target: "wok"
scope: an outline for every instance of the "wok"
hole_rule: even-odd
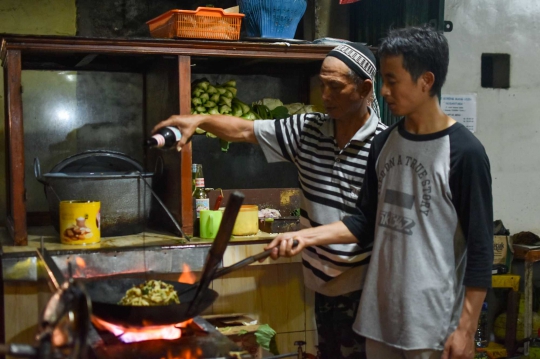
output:
[[[92,300],[93,314],[106,321],[114,324],[128,326],[141,326],[145,324],[166,325],[179,323],[189,319],[193,316],[199,314],[212,304],[218,298],[218,293],[208,288],[202,292],[201,300],[189,312],[189,307],[193,301],[197,289],[200,283],[190,284],[176,282],[162,281],[173,286],[179,296],[180,304],[146,307],[117,305],[128,289],[140,284],[145,280],[141,278],[125,277],[86,282],[85,287]],[[271,254],[272,248],[256,255],[247,258],[230,266],[218,270],[211,279],[213,280],[260,260],[266,258]],[[297,245],[298,241],[294,240],[293,246]]]
[[[92,302],[92,314],[101,319],[113,324],[125,326],[135,326],[140,327],[146,325],[168,325],[183,322],[200,313],[210,306],[218,296],[218,293],[208,288],[204,290],[200,299],[191,310],[190,308],[195,295],[195,290],[188,290],[194,285],[183,283],[166,281],[162,281],[172,285],[179,294],[180,304],[175,304],[159,306],[126,306],[117,304],[125,294],[127,290],[144,282],[144,278],[128,277],[114,278],[91,281],[83,283]]]
[[[84,284],[92,302],[93,314],[99,318],[114,324],[126,326],[167,325],[179,323],[198,315],[213,303],[218,296],[216,292],[208,288],[211,281],[216,278],[217,270],[229,241],[237,215],[244,198],[243,194],[234,192],[229,199],[217,234],[207,256],[200,282],[196,284],[189,284],[163,281],[174,286],[179,296],[180,304],[147,307],[139,306],[123,306],[117,304],[125,294],[128,289],[143,282],[145,279],[129,277],[115,277],[107,279],[91,280]],[[245,266],[250,261],[244,260]]]

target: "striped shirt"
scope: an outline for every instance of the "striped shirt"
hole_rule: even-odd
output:
[[[374,136],[386,128],[379,120],[374,111],[370,111],[371,115],[362,128],[358,130],[344,148],[340,149],[334,136],[334,120],[322,113],[313,113],[297,115],[281,120],[269,121],[260,120],[254,122],[255,134],[268,162],[290,161],[295,164],[298,170],[300,188],[302,193],[300,223],[303,228],[319,226],[342,220],[345,216],[354,212],[359,192],[362,185],[371,142]],[[306,248],[302,253],[305,286],[324,295],[333,296],[345,294],[362,288],[366,269],[372,248],[362,249],[356,244],[334,244]]]

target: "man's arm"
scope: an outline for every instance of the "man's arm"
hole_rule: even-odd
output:
[[[451,147],[455,150],[451,155],[450,187],[453,195],[452,200],[456,210],[461,228],[467,244],[467,260],[463,284],[466,288],[465,297],[459,324],[457,329],[448,337],[442,359],[472,359],[474,355],[474,334],[476,330],[481,309],[487,290],[491,285],[492,279],[491,271],[493,260],[493,212],[490,167],[489,160],[484,149],[468,130],[464,129],[461,134],[451,137]]]
[[[197,127],[198,127],[217,136],[222,139],[232,142],[241,142],[258,143],[257,139],[254,132],[254,125],[253,121],[231,116],[219,115],[175,115],[153,127],[152,133],[163,127],[170,126],[176,127],[182,132],[182,137],[176,146],[179,151],[187,142],[190,137],[194,134]]]
[[[473,358],[475,349],[474,338],[482,306],[487,292],[486,288],[481,288],[467,287],[460,319],[457,329],[449,337],[445,345],[442,357],[441,359],[458,359],[462,358],[466,359]]]
[[[335,244],[356,243],[357,239],[341,221],[326,225],[304,229],[299,231],[279,234],[265,249],[274,248],[271,256],[274,260],[281,256],[290,257],[294,256],[300,253],[305,247],[321,245]],[[293,247],[293,240],[298,240],[298,245]]]

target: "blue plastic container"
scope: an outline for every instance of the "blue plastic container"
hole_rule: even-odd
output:
[[[247,36],[252,37],[280,38],[281,39],[293,39],[299,22],[305,12],[307,5],[307,0],[238,0],[239,9],[241,13],[245,14],[245,20]]]

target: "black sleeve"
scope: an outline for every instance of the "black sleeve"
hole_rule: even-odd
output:
[[[462,131],[456,131],[451,138],[451,154],[450,187],[452,194],[452,201],[457,212],[459,222],[467,244],[467,263],[463,285],[470,287],[477,287],[490,288],[492,283],[493,243],[493,211],[491,178],[489,161],[483,145],[464,127]]]
[[[376,171],[376,163],[381,150],[390,133],[396,126],[392,126],[374,137],[371,146],[368,157],[365,175],[360,193],[357,202],[354,214],[344,217],[343,222],[345,225],[357,239],[361,247],[365,248],[373,245],[374,237],[375,225],[378,202],[378,179]]]

